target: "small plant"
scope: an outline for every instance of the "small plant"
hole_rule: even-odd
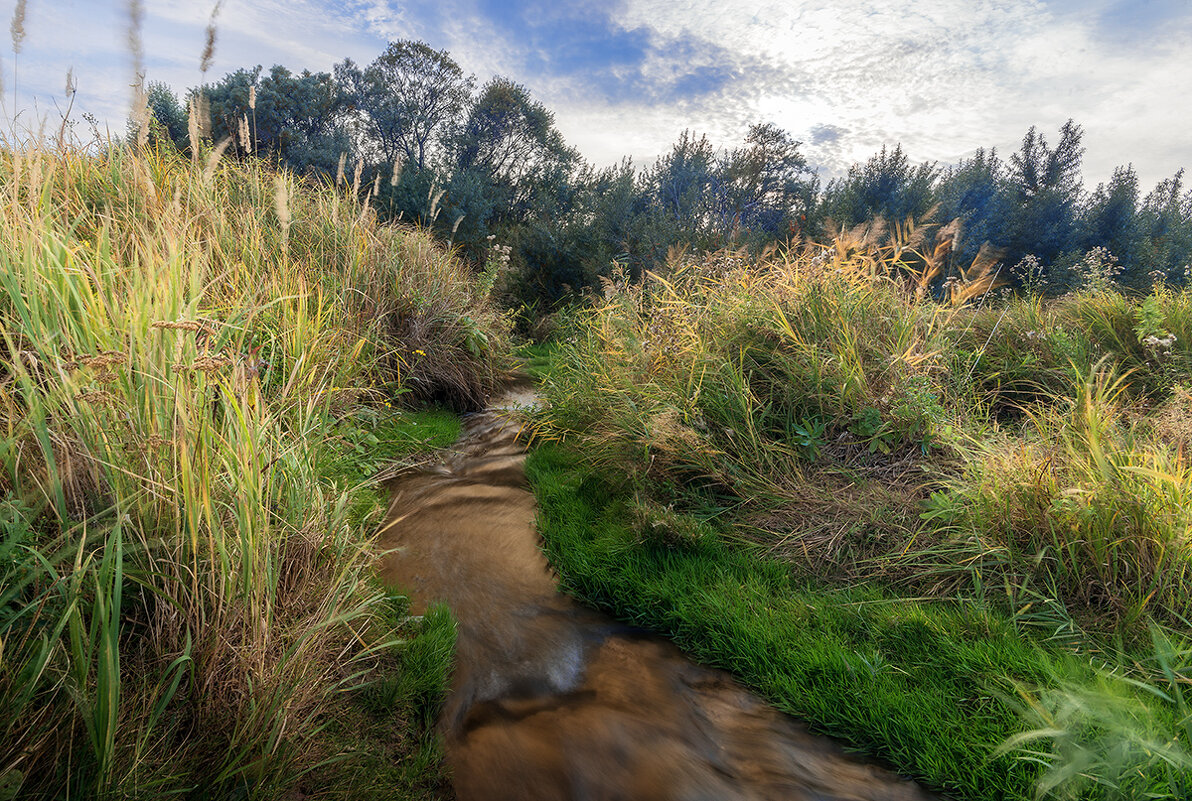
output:
[[[879,452],[889,455],[896,440],[896,433],[892,425],[884,419],[879,409],[871,406],[859,411],[853,416],[849,431],[855,435],[863,442],[867,444],[870,453]]]
[[[1114,287],[1117,277],[1124,271],[1116,256],[1103,247],[1095,247],[1084,254],[1073,270],[1081,282],[1081,288],[1092,293],[1109,291]]]
[[[790,425],[788,432],[788,439],[796,448],[802,457],[808,461],[814,462],[827,442],[826,438],[828,423],[821,418],[809,418],[805,417]]]

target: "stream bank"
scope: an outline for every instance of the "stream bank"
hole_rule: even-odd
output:
[[[456,665],[440,725],[455,790],[460,799],[806,799],[852,801],[924,801],[931,796],[914,784],[848,755],[830,739],[818,736],[741,687],[727,673],[690,662],[673,644],[585,607],[558,591],[535,529],[536,506],[523,467],[525,456],[516,422],[499,408],[532,400],[524,387],[466,422],[464,436],[452,454],[435,467],[408,472],[392,479],[390,515],[381,539],[383,580],[408,592],[416,615],[438,601],[449,605],[458,621]]]

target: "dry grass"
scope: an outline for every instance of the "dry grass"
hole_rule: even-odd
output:
[[[1045,593],[1092,627],[1140,632],[1153,616],[1171,624],[1186,616],[1192,560],[1182,499],[1188,488],[1186,386],[1192,372],[1184,339],[1192,293],[1162,290],[1143,300],[1097,289],[1046,302],[1030,297],[988,297],[1001,279],[991,253],[943,280],[952,233],[946,228],[933,237],[911,221],[890,231],[881,220],[839,235],[832,245],[753,261],[731,251],[696,258],[677,251],[667,270],[637,285],[610,279],[600,302],[577,317],[547,390],[550,402],[542,427],[553,438],[575,438],[603,472],[629,477],[643,497],[734,523],[734,530],[767,550],[824,575],[880,575],[946,594],[976,590],[1012,605],[1031,593]]]
[[[383,599],[372,583],[370,543],[349,519],[348,489],[318,472],[335,443],[331,430],[347,399],[440,398],[462,407],[481,403],[501,370],[505,324],[468,273],[424,233],[378,226],[368,206],[256,166],[221,163],[217,149],[195,165],[171,152],[140,152],[111,147],[102,155],[32,148],[0,151],[0,226],[7,244],[0,258],[0,412],[4,539],[0,549],[0,775],[29,798],[77,794],[157,797],[179,791],[271,797],[285,792],[316,759],[320,720],[340,692],[359,683],[392,636],[375,613]]]

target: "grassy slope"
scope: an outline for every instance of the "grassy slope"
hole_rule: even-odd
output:
[[[395,403],[438,400],[461,407],[480,403],[508,359],[504,322],[469,272],[422,233],[380,226],[364,202],[262,167],[115,148],[100,156],[68,151],[0,151],[0,330],[0,736],[0,793],[25,798],[112,795],[155,798],[174,793],[280,798],[316,776],[326,791],[354,783],[351,751],[331,735],[349,699],[412,668],[442,678],[442,660],[405,660],[395,647],[412,633],[372,574],[370,535],[379,506],[374,490],[360,482],[383,462],[452,440],[458,428],[450,413],[394,414]],[[416,694],[403,691],[384,704],[417,731],[425,722],[408,710]],[[439,620],[427,641],[442,642],[447,626]],[[411,733],[409,753],[424,753]]]
[[[1016,298],[988,308],[953,310],[907,296],[880,257],[837,252],[833,257],[739,268],[732,258],[673,266],[671,275],[576,316],[543,386],[551,407],[540,420],[544,436],[565,442],[541,447],[529,460],[547,548],[568,588],[615,613],[673,636],[697,657],[728,668],[780,706],[962,799],[1026,798],[1046,789],[1081,797],[1183,797],[1192,765],[1192,716],[1186,703],[1192,651],[1158,631],[1149,643],[1148,620],[1172,625],[1188,608],[1187,408],[1189,294],[1162,290],[1141,303],[1101,289],[1048,304]],[[1158,353],[1146,338],[1174,332],[1182,346]],[[1010,738],[1011,754],[995,755]]]

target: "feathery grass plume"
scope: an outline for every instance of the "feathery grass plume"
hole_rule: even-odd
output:
[[[335,182],[335,186],[339,187],[344,184],[345,174],[347,154],[344,150],[340,155],[338,161]]]
[[[213,7],[205,33],[204,47],[201,54],[200,63],[200,72],[204,76],[211,66],[215,52],[217,33],[216,20],[223,4],[223,0],[217,0]]]
[[[288,183],[284,175],[279,173],[275,178],[275,210],[279,223],[282,235],[282,249],[284,255],[288,250],[289,233],[292,219],[291,215],[289,191]]]
[[[256,109],[257,99],[257,93],[255,84],[249,86],[248,100],[252,118],[252,131],[254,146],[257,133]]]
[[[954,306],[962,306],[977,298],[984,300],[993,291],[1007,285],[1009,281],[1001,276],[1001,262],[1003,251],[984,243],[969,267],[960,269],[955,280],[951,280],[947,287],[949,303]]]
[[[226,137],[219,142],[209,155],[207,161],[202,178],[203,186],[211,187],[216,168],[223,154],[232,142],[231,137]]]
[[[456,219],[452,226],[450,236],[448,240],[448,249],[452,248],[454,243],[454,237],[458,229],[458,228],[465,216],[464,214],[460,214]]]
[[[395,188],[399,183],[402,172],[402,160],[400,154],[394,158],[392,175],[390,181],[390,185]]]
[[[15,55],[19,56],[23,48],[23,43],[26,36],[25,24],[26,18],[27,4],[26,0],[17,0],[11,20],[10,27],[10,32],[13,51]]]
[[[136,146],[140,149],[145,149],[148,143],[150,122],[150,113],[147,94],[144,84],[144,76],[138,73],[132,86],[133,94],[132,105],[130,114],[136,132],[135,137]]]
[[[195,106],[199,137],[202,139],[210,139],[212,135],[212,125],[209,99],[206,94],[204,89],[200,87],[195,96],[196,101]]]
[[[194,166],[198,165],[199,159],[201,138],[200,133],[198,102],[197,94],[190,99],[188,106],[187,128],[191,159]]]
[[[14,57],[13,76],[13,84],[14,100],[18,89],[18,66],[20,54],[23,48],[23,44],[26,34],[25,26],[26,14],[26,0],[17,0],[10,25],[10,33]],[[3,87],[2,74],[0,74],[0,98],[3,98]]]
[[[239,135],[241,146],[245,153],[251,155],[253,151],[253,144],[247,115],[242,115],[239,125]]]
[[[441,210],[439,206],[441,200],[446,193],[446,189],[435,191],[436,187],[432,184],[431,192],[433,196],[430,200],[430,204],[428,212],[428,218],[431,222],[436,220]]]
[[[142,38],[142,31],[144,12],[142,0],[128,0],[126,8],[128,14],[127,43],[131,57],[134,76],[142,76],[144,72],[144,54]]]
[[[358,198],[363,168],[363,159],[358,159],[355,167],[351,195],[353,199]]]

